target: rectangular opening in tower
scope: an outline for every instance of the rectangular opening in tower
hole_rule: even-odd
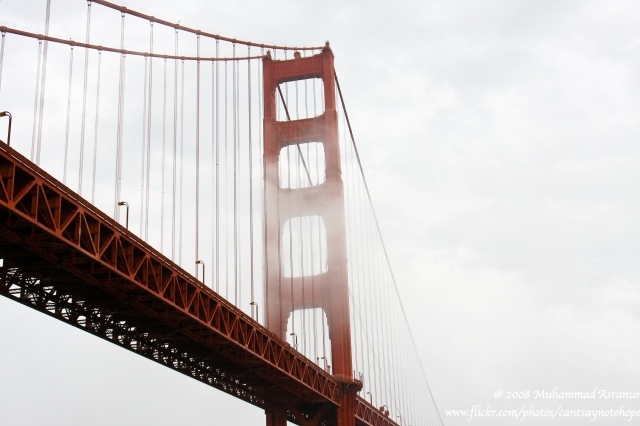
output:
[[[329,338],[329,328],[325,312],[320,308],[304,309],[295,310],[287,319],[286,338],[293,348],[297,350],[325,370],[330,373],[332,364],[331,355],[331,342]],[[309,294],[308,306],[315,302],[310,299],[314,296]],[[318,299],[321,297],[316,295]]]
[[[324,94],[324,84],[322,79],[318,78],[311,78],[279,83],[276,92],[276,117],[277,121],[290,121],[316,117],[322,115],[325,109]]]
[[[290,145],[281,149],[279,159],[279,183],[281,188],[286,188],[295,189],[315,186],[325,182],[326,178],[325,154],[323,144],[318,142],[305,143]]]
[[[316,215],[292,218],[285,222],[283,231],[280,251],[283,277],[310,277],[321,274],[327,271],[327,239],[325,225],[321,216]]]

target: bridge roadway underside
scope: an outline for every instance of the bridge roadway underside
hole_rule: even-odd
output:
[[[299,425],[333,424],[340,397],[350,384],[340,383],[287,344],[159,253],[25,158],[0,141],[0,294],[159,363],[264,409],[274,406],[286,408],[288,420]],[[358,396],[356,421],[358,425],[392,426],[397,424]]]

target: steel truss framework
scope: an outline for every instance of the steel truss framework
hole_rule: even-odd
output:
[[[285,407],[288,420],[301,425],[332,424],[343,393],[350,390],[265,328],[76,194],[5,144],[0,141],[0,259],[0,294],[187,375],[266,410],[272,407]],[[358,425],[389,426],[397,424],[358,396],[356,403],[356,419]]]

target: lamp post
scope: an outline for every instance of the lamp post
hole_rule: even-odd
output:
[[[10,112],[6,111],[2,112],[0,112],[0,117],[5,117],[5,116],[9,117],[8,135],[7,138],[7,145],[10,146],[11,131],[12,123],[12,116]]]
[[[255,305],[255,311],[256,315],[255,316],[255,320],[259,322],[259,318],[258,303],[256,302],[250,302],[250,304],[252,307],[252,318],[253,316],[253,308]]]
[[[324,360],[324,369],[326,372],[330,372],[331,365],[330,367],[327,362],[327,358],[323,356],[323,357],[318,358]]]
[[[292,336],[294,341],[294,347],[297,351],[298,347],[297,337],[296,333],[292,332],[291,334],[290,332],[290,336]]]
[[[371,391],[370,393],[369,391],[365,393],[368,395],[369,395],[370,403],[372,405],[373,405],[372,400],[372,396]]]
[[[199,260],[195,262],[197,264],[195,265],[201,264],[202,266],[202,275],[203,273],[202,279],[202,283],[205,284],[205,265],[204,261],[200,260]],[[195,267],[197,268],[197,266]],[[197,269],[196,270],[197,273]]]
[[[128,231],[129,217],[129,206],[127,202],[125,201],[121,201],[116,204],[119,206],[126,206],[126,228]]]

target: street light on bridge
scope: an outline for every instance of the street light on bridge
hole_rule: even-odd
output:
[[[121,201],[116,204],[119,206],[126,206],[126,228],[128,231],[129,217],[129,206],[127,202],[125,201]]]
[[[255,311],[256,315],[255,316],[255,320],[259,322],[259,316],[258,307],[258,303],[254,301],[255,302],[250,302],[250,304],[252,307],[252,309],[255,305]],[[252,310],[252,318],[253,316],[253,308]]]
[[[202,283],[205,284],[205,265],[204,261],[200,260],[195,261],[196,265],[202,264],[202,272],[203,276],[202,279]],[[197,265],[196,267],[196,274],[197,272]]]
[[[5,117],[5,116],[9,117],[8,135],[7,138],[7,145],[10,146],[11,131],[12,123],[12,116],[10,112],[6,111],[2,112],[0,112],[0,117]]]

